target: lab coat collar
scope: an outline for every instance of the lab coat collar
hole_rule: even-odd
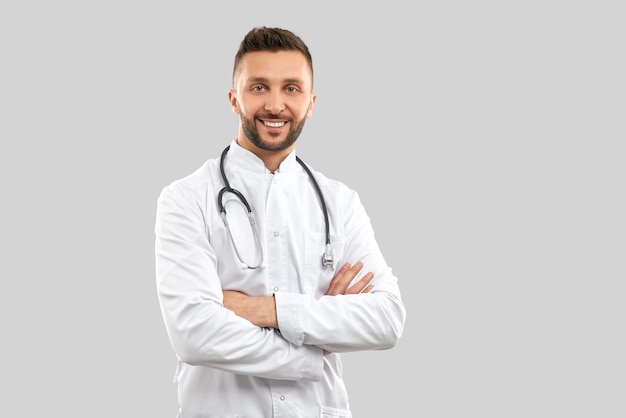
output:
[[[237,144],[236,139],[232,139],[228,153],[226,157],[230,160],[229,164],[234,164],[258,173],[271,173],[265,166],[262,160],[253,153]],[[276,173],[288,173],[294,171],[297,165],[295,148],[281,163]]]

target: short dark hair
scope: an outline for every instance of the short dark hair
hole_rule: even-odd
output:
[[[308,62],[312,78],[313,76],[313,68],[312,57],[308,47],[301,38],[294,33],[288,30],[280,28],[272,28],[263,26],[251,29],[245,36],[240,45],[235,57],[233,69],[233,83],[235,75],[240,62],[244,55],[250,52],[263,51],[299,51],[304,55]]]

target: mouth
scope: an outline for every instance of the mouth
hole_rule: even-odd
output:
[[[276,129],[282,128],[282,127],[286,125],[286,121],[266,120],[260,120],[263,125],[269,128]]]

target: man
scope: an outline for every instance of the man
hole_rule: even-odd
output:
[[[175,378],[179,386],[180,417],[351,417],[350,406],[343,380],[340,353],[361,350],[388,349],[395,346],[402,333],[406,316],[396,279],[376,244],[370,221],[355,191],[310,169],[295,154],[296,141],[315,104],[312,58],[306,45],[298,36],[284,29],[261,27],[252,29],[242,41],[234,63],[233,88],[227,93],[233,112],[239,116],[238,133],[219,158],[210,159],[194,173],[165,187],[158,200],[156,224],[156,266],[158,295],[167,331],[179,362]]]

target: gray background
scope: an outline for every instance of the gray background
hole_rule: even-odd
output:
[[[130,1],[3,2],[0,6],[0,132],[2,283],[0,312],[2,379],[1,416],[130,417],[173,418],[178,410],[173,378],[175,362],[160,315],[155,290],[153,244],[156,197],[163,186],[215,156],[235,136],[237,121],[227,102],[233,56],[243,35],[255,25],[282,26],[300,34],[313,51],[318,104],[299,142],[299,155],[318,169],[358,190],[371,216],[381,246],[400,281],[408,312],[405,336],[394,350],[343,355],[355,418],[377,417],[626,417],[625,309],[625,111],[624,16],[618,1],[428,2],[385,1],[369,5],[363,2],[264,2]]]

